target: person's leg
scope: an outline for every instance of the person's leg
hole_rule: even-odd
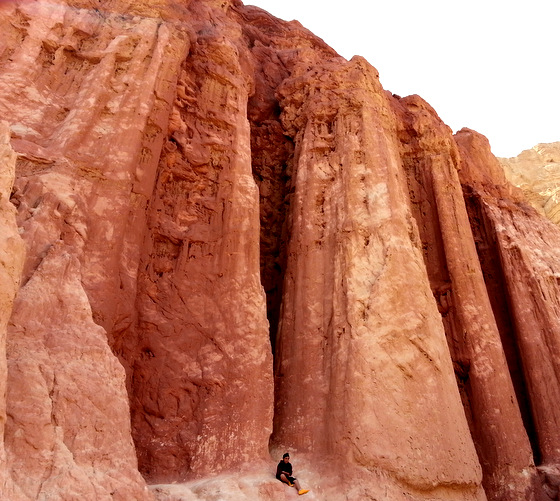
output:
[[[299,481],[295,480],[294,481],[294,486],[298,492],[299,495],[301,495],[305,494],[309,492],[309,489],[302,489],[299,483]]]
[[[291,484],[289,480],[286,476],[285,474],[281,474],[280,477],[281,481],[289,485],[291,485]]]

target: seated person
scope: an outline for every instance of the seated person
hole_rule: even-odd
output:
[[[301,489],[300,485],[296,478],[292,476],[293,470],[291,463],[289,462],[290,458],[289,453],[284,453],[282,461],[280,461],[277,467],[276,478],[290,486],[294,486],[297,490],[299,495],[305,494],[310,491],[307,489]]]

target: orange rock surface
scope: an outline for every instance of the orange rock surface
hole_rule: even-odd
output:
[[[557,499],[560,464],[560,310],[558,302],[560,230],[529,206],[521,192],[509,185],[485,138],[466,128],[455,135],[419,96],[400,98],[382,89],[376,69],[358,55],[348,62],[297,22],[287,23],[237,0],[145,1],[58,1],[3,1],[0,14],[0,338],[0,493],[11,501],[48,499],[179,500],[284,500],[296,494],[274,479],[275,462],[288,449],[310,500],[535,501]]]
[[[19,288],[21,274],[25,252],[23,241],[20,237],[15,220],[16,212],[15,208],[9,201],[15,175],[16,155],[10,145],[10,131],[7,123],[0,121],[0,285],[0,430],[0,486],[5,497],[16,500],[23,497],[13,482],[8,467],[5,446],[5,430],[7,419],[6,398],[8,371],[6,352],[6,343],[8,322],[12,311],[14,298]]]

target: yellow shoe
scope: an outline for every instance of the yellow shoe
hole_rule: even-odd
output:
[[[298,491],[299,496],[300,495],[303,495],[309,492],[309,490],[307,489],[302,489]]]

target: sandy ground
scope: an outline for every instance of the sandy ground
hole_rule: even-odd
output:
[[[295,488],[282,483],[274,478],[276,464],[271,464],[270,472],[261,466],[254,474],[221,475],[180,484],[163,484],[149,486],[158,501],[287,501],[299,499],[307,501],[327,501],[331,499],[322,487],[321,482],[318,475],[307,468],[299,468],[294,464],[295,472],[301,484],[302,488],[311,490],[306,494],[299,496]]]

